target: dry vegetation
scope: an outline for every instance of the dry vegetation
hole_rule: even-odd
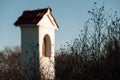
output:
[[[20,49],[17,45],[17,47],[13,48],[14,49],[7,47],[2,51],[0,53],[0,80],[14,80],[18,79],[19,80],[23,80],[22,77],[22,76],[19,70],[20,66],[20,52],[21,54]]]
[[[55,65],[56,73],[56,80],[120,80],[120,17],[118,17],[117,12],[116,10],[114,14],[115,15],[110,15],[106,12],[103,4],[101,7],[97,7],[97,3],[95,1],[94,6],[94,8],[87,12],[90,16],[90,20],[89,18],[85,23],[83,32],[80,32],[78,36],[73,41],[69,42],[68,42],[58,51],[55,60],[56,58],[56,67]],[[92,31],[90,30],[93,29]]]
[[[58,80],[120,80],[120,17],[117,16],[117,12],[115,11],[114,15],[109,16],[109,14],[105,12],[104,7],[105,6],[102,6],[98,8],[96,2],[94,4],[94,8],[87,12],[92,17],[85,22],[84,28],[83,32],[80,32],[77,38],[76,38],[71,42],[67,42],[67,44],[63,46],[60,50],[56,52],[55,61],[55,71],[56,71],[55,75],[56,75],[55,79]],[[23,79],[25,75],[22,75],[19,70],[20,62],[20,49],[21,48],[17,47],[13,49],[9,48],[5,48],[5,50],[0,52],[0,80],[23,80]],[[92,33],[90,33],[90,28],[93,28]]]

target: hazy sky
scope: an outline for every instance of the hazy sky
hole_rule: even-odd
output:
[[[92,8],[93,4],[95,1],[101,4],[103,3],[103,1],[105,2],[105,6],[106,10],[110,10],[108,9],[112,8],[112,11],[118,11],[119,15],[120,13],[120,0],[4,0],[0,0],[0,50],[7,46],[11,47],[22,44],[21,43],[20,33],[20,29],[19,27],[15,27],[13,24],[22,13],[24,10],[31,9],[45,8],[49,6],[52,8],[52,12],[59,26],[60,27],[58,31],[56,31],[56,43],[56,49],[58,49],[61,44],[65,44],[66,41],[70,41],[71,40],[75,37],[76,37],[80,29],[81,30],[83,28],[84,22],[88,19],[89,15],[88,15],[87,11]]]

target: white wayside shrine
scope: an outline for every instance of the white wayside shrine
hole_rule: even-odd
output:
[[[23,13],[14,24],[15,26],[19,26],[21,30],[21,47],[22,51],[21,56],[21,71],[24,76],[30,80],[41,80],[39,79],[45,80],[49,79],[50,80],[54,80],[55,75],[54,64],[55,64],[54,59],[55,54],[54,50],[55,46],[55,30],[57,30],[59,28],[57,23],[51,12],[52,12],[51,8],[49,6],[48,8],[33,10],[28,10],[23,12]]]

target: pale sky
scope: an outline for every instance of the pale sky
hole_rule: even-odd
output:
[[[56,31],[55,42],[56,49],[59,49],[60,45],[63,44],[68,41],[68,42],[77,36],[78,32],[83,28],[84,23],[88,18],[89,16],[87,12],[93,7],[93,3],[96,2],[97,2],[101,5],[104,1],[105,5],[105,9],[108,10],[112,8],[112,11],[118,11],[118,14],[120,14],[120,0],[1,0],[0,3],[0,50],[7,46],[10,47],[11,47],[22,44],[21,43],[20,33],[20,29],[19,27],[15,27],[13,24],[22,13],[25,10],[32,9],[30,10],[41,8],[45,8],[49,6],[52,8],[52,12],[59,26],[60,27],[58,31]]]

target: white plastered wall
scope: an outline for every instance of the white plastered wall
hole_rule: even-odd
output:
[[[49,35],[51,42],[51,57],[54,57],[55,53],[54,55],[54,49],[55,45],[54,41],[55,43],[54,39],[55,33],[54,33],[56,28],[51,22],[48,17],[49,16],[51,16],[49,10],[48,11],[43,17],[42,20],[38,23],[39,29],[39,45],[40,49],[39,47],[40,55],[40,57],[42,57],[42,53],[41,55],[42,51],[42,43],[45,36],[47,33]]]
[[[33,67],[36,69],[38,68],[36,66],[38,65],[35,60],[36,59],[39,58],[36,56],[39,56],[37,44],[38,44],[38,27],[34,25],[30,25],[26,26],[21,26],[21,45],[22,49],[21,60],[21,69],[26,72],[28,72],[25,74],[30,73],[31,73],[31,76],[33,72],[30,71],[32,66]],[[35,59],[34,58],[35,56]]]
[[[48,8],[48,11],[43,17],[39,23],[37,24],[39,27],[39,50],[40,56],[39,54],[40,60],[40,68],[41,72],[44,72],[41,74],[44,74],[44,76],[47,80],[47,78],[53,80],[55,75],[54,66],[54,58],[55,54],[54,50],[55,46],[55,39],[54,41],[55,37],[54,39],[55,35],[55,30],[56,28],[57,30],[56,25],[53,20],[50,14],[50,10]],[[43,50],[42,48],[45,35],[48,35],[50,37],[51,45],[51,56],[49,57],[44,57],[42,51],[43,53],[42,49]],[[42,76],[41,77],[42,79]]]

